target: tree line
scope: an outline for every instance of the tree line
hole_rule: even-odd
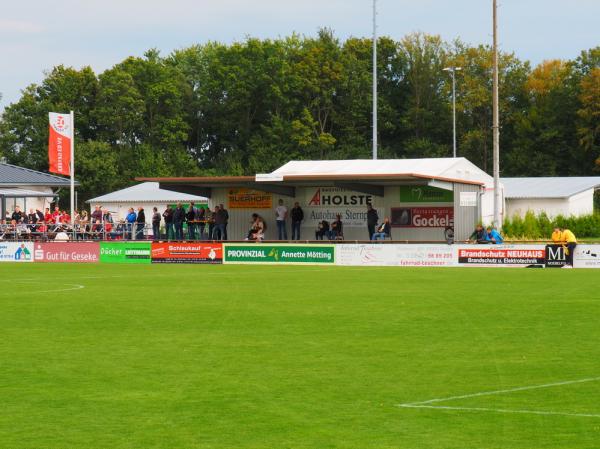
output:
[[[292,159],[371,158],[372,40],[352,37],[342,42],[327,28],[312,37],[294,35],[276,40],[251,38],[229,45],[213,42],[176,50],[164,58],[153,48],[140,57],[129,57],[98,75],[89,66],[78,69],[56,65],[39,84],[27,85],[18,101],[6,107],[0,119],[0,155],[21,166],[47,171],[48,111],[76,111],[76,167],[81,201],[130,184],[135,176],[243,175],[269,171]],[[445,66],[462,67],[456,74],[456,94],[458,153],[490,173],[492,168],[492,47],[469,45],[459,40],[445,42],[438,36],[415,32],[398,41],[383,36],[378,42],[379,124],[380,158],[448,157],[452,155],[452,83]],[[549,60],[534,67],[510,53],[500,53],[501,176],[565,176],[598,175],[600,168],[600,46],[584,51],[575,60]]]

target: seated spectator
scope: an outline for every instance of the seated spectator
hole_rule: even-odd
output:
[[[555,225],[554,230],[552,236],[552,241],[557,244],[563,245],[566,262],[563,268],[573,268],[573,258],[575,249],[577,245],[577,239],[573,232],[566,228]]]
[[[16,223],[20,223],[22,220],[24,215],[21,211],[19,206],[16,206],[13,213],[12,212],[11,220],[17,221],[16,222]]]
[[[331,225],[329,233],[329,239],[332,240],[343,240],[343,224],[341,220],[341,215],[337,213],[336,217],[336,221],[332,222]]]
[[[247,236],[246,240],[251,241],[262,241],[264,238],[264,233],[266,229],[266,226],[263,219],[258,214],[254,213],[252,216],[252,224]]]
[[[488,242],[488,243],[497,244],[501,244],[503,243],[503,239],[499,232],[495,229],[491,228],[493,227],[488,226],[487,229],[486,235]]]
[[[45,220],[39,220],[36,226],[36,231],[35,236],[39,239],[45,239],[47,232],[47,227],[44,221]]]
[[[487,234],[482,225],[478,224],[473,232],[470,236],[468,240],[469,243],[485,244],[489,244],[490,242],[488,239]]]
[[[372,235],[372,240],[380,240],[378,239],[384,240],[387,238],[391,238],[391,227],[389,217],[386,217],[383,222],[380,226],[376,228],[376,232]]]
[[[315,233],[316,240],[323,240],[324,238],[329,236],[330,226],[329,224],[326,220],[322,220],[324,221],[319,222],[318,227]]]
[[[95,239],[102,239],[104,230],[103,227],[101,220],[97,219],[95,222],[92,226],[91,229],[92,238]]]

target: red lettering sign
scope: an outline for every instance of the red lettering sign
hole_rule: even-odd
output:
[[[170,243],[162,242],[160,243],[152,243],[152,263],[222,263],[223,255],[223,249],[222,244],[212,244],[199,242],[197,243]]]
[[[96,242],[49,242],[47,243],[36,243],[34,247],[34,261],[39,262],[44,262],[63,263],[67,262],[82,263],[95,263],[99,261],[99,244]]]
[[[415,208],[392,208],[391,213],[392,217],[391,222],[394,227],[417,228],[445,228],[454,226],[454,207],[417,207]]]

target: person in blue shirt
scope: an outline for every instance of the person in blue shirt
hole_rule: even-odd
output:
[[[486,238],[490,243],[495,244],[501,244],[503,243],[503,239],[499,232],[495,229],[492,228],[488,226],[486,234]]]
[[[127,224],[128,230],[128,237],[131,241],[133,238],[133,228],[137,218],[136,214],[133,208],[130,208],[126,217]]]

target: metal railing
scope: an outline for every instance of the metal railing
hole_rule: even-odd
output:
[[[222,229],[202,222],[194,222],[191,226],[186,222],[178,226],[173,225],[159,227],[158,235],[154,235],[154,228],[151,224],[125,223],[111,223],[105,222],[93,224],[85,223],[72,225],[67,223],[53,224],[38,223],[34,224],[0,224],[0,241],[79,241],[102,240],[159,240],[182,241],[204,241],[223,240]]]

